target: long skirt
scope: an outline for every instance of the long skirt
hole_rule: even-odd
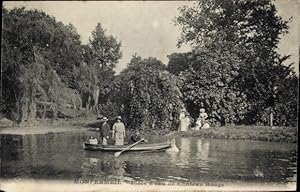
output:
[[[202,125],[201,123],[201,119],[198,118],[196,122],[195,130],[197,130],[201,129]]]
[[[202,119],[198,118],[196,122],[196,125],[195,130],[204,129],[208,129],[210,127],[208,123],[207,123],[205,119]]]
[[[187,131],[188,127],[188,125],[185,119],[184,118],[180,120],[179,126],[179,130],[182,131]]]
[[[115,133],[115,145],[124,145],[124,138],[123,133]]]

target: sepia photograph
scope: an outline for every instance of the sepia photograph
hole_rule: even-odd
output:
[[[96,192],[100,191],[113,192],[155,192],[240,191],[297,191],[297,179],[299,92],[299,67],[300,39],[299,26],[300,0],[200,0],[194,1],[2,1],[0,116],[0,192]]]

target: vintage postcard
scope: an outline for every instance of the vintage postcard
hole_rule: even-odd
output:
[[[299,33],[299,16],[300,2],[296,0],[201,0],[197,1],[4,1],[2,5],[1,67],[0,158],[0,191],[66,192],[123,191],[167,191],[171,192],[200,191],[295,191],[297,182],[298,131]]]

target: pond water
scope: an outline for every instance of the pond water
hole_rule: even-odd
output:
[[[176,137],[176,144],[181,151],[177,153],[157,152],[126,152],[117,158],[113,157],[113,153],[107,153],[91,151],[86,151],[82,149],[82,141],[87,139],[93,132],[86,131],[82,132],[53,133],[36,135],[1,135],[1,163],[0,178],[6,179],[13,178],[28,179],[26,178],[41,179],[117,179],[123,181],[186,181],[211,182],[215,181],[256,182],[277,182],[284,183],[292,181],[296,181],[297,149],[296,144],[276,143],[245,141],[218,140],[194,138],[186,138]]]

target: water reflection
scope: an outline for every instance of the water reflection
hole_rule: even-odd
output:
[[[201,159],[206,161],[207,159],[208,161],[208,155],[209,157],[210,150],[209,148],[210,144],[208,140],[204,140],[200,139],[196,141],[197,147],[197,154],[196,152],[197,157]]]
[[[179,162],[178,160],[177,165],[185,166],[189,164],[191,157],[192,153],[190,153],[191,147],[191,141],[187,138],[179,138],[180,147],[179,158]]]
[[[85,159],[83,162],[81,167],[82,171],[82,178],[95,179],[110,179],[123,181],[125,172],[125,169],[126,163],[122,160],[115,158],[113,159],[99,158],[99,154],[94,154],[90,152],[85,152],[84,155]]]
[[[154,152],[147,153],[137,152],[124,152],[119,158],[114,158],[113,153],[108,153],[93,151],[84,151],[82,148],[82,140],[86,139],[92,133],[88,132],[77,132],[75,133],[68,133],[18,136],[14,135],[0,135],[1,139],[1,178],[11,178],[58,179],[74,179],[79,178],[102,179],[118,179],[122,181],[141,180],[149,180],[204,181],[242,181],[253,181],[266,182],[273,181],[278,182],[295,181],[296,176],[297,158],[297,147],[293,144],[237,141],[219,140],[192,138],[176,138],[176,144],[180,150],[178,153]]]

